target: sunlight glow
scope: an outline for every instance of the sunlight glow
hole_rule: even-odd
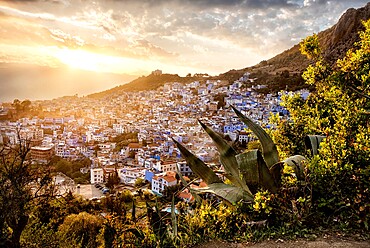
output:
[[[92,71],[101,72],[105,71],[107,69],[106,66],[113,66],[118,63],[120,59],[114,57],[97,54],[81,50],[60,49],[55,52],[55,57],[61,61],[62,63],[74,68]]]
[[[62,48],[53,47],[50,52],[50,54],[62,63],[73,68],[91,71],[100,72],[118,73],[120,74],[125,73],[135,75],[143,75],[149,73],[154,70],[160,68],[169,73],[176,73],[185,75],[190,72],[194,73],[198,71],[194,68],[183,66],[165,64],[157,61],[137,59],[132,58],[111,56],[96,53],[83,50],[75,50],[66,48],[60,49]]]

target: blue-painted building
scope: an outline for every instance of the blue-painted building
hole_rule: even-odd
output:
[[[152,179],[154,176],[155,175],[153,171],[147,170],[145,170],[145,175],[144,179],[150,182],[151,184],[152,180]]]
[[[237,123],[235,124],[230,124],[223,126],[223,131],[224,133],[238,131],[245,130],[243,129],[248,127],[243,123]]]

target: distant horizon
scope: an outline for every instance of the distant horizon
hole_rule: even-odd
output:
[[[66,0],[40,1],[42,0],[22,1],[0,0],[0,63],[7,66],[0,67],[0,102],[16,99],[51,99],[67,95],[85,95],[106,90],[129,81],[158,69],[165,73],[182,75],[198,73],[207,73],[211,75],[218,75],[233,69],[240,69],[255,65],[261,61],[269,59],[297,44],[307,36],[324,30],[335,24],[343,13],[350,8],[359,8],[368,4],[365,0],[343,1],[317,0],[249,1],[210,1],[206,0],[194,1],[186,1],[174,0],[153,2],[148,0],[129,0],[125,1],[99,0],[93,2],[78,0],[74,1]],[[18,67],[12,65],[28,65],[37,67],[34,71],[25,69],[21,71]]]
[[[32,97],[32,94],[28,96],[28,92],[26,93],[28,97],[18,97],[9,95],[3,96],[0,92],[0,103],[7,103],[12,102],[16,99],[23,101],[24,100],[38,101],[51,100],[59,98],[78,95],[78,97],[85,97],[92,94],[101,92],[115,88],[115,87],[127,84],[143,76],[149,76],[152,72],[148,74],[144,75],[132,75],[113,73],[108,73],[100,72],[96,74],[107,75],[105,74],[114,75],[121,75],[128,78],[133,78],[123,82],[116,83],[111,81],[108,86],[104,85],[102,89],[98,87],[90,90],[91,91],[77,92],[74,95],[72,91],[70,94],[61,95],[57,94],[46,98],[38,98]],[[17,64],[20,68],[24,68],[29,66],[33,68],[40,68],[54,70],[58,70],[62,68],[52,68],[45,66],[30,65],[22,64]],[[77,72],[93,73],[95,72],[90,72],[86,70],[83,70],[70,68],[70,70]],[[187,75],[181,75],[178,73],[169,73],[162,71],[163,74],[176,74],[181,77],[185,77]],[[1,78],[1,70],[3,69],[2,65],[6,63],[0,63],[0,76]],[[209,75],[212,76],[216,76],[220,74],[215,75]],[[0,81],[0,83],[0,89],[2,86]],[[242,67],[237,69],[243,69]],[[202,73],[201,71],[197,73]],[[156,70],[160,70],[159,68]]]
[[[122,85],[129,83],[140,76],[138,75],[131,75],[111,73],[99,73],[70,68],[66,70],[62,68],[52,68],[44,66],[27,65],[23,64],[18,64],[19,67],[15,68],[13,67],[10,73],[12,83],[8,85],[7,81],[0,80],[0,103],[7,102],[13,102],[14,99],[35,101],[50,100],[66,96],[72,96],[77,94],[80,97],[103,91]],[[6,68],[2,67],[3,63],[0,63],[0,78],[6,78],[9,73]],[[33,80],[32,84],[27,83],[23,85],[22,81],[26,82],[26,78]],[[51,84],[50,81],[53,81],[54,87],[47,87]],[[38,88],[44,89],[42,91],[33,89]],[[20,92],[19,88],[23,89]]]

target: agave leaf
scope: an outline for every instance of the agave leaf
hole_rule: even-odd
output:
[[[257,183],[262,186],[269,190],[273,193],[277,192],[278,189],[273,176],[272,175],[263,158],[261,153],[258,149],[254,149],[238,155],[236,157],[237,163],[238,161],[239,168],[243,175],[247,184],[252,183]]]
[[[133,198],[132,205],[132,221],[135,222],[136,222],[136,208],[135,201]]]
[[[147,214],[149,221],[155,235],[156,239],[160,241],[164,236],[166,231],[166,227],[165,223],[163,223],[160,213],[158,209],[157,203],[156,202],[155,212],[153,209],[148,203],[149,202],[146,202]]]
[[[295,155],[288,158],[283,161],[285,163],[293,168],[295,173],[298,180],[303,180],[304,178],[304,171],[305,163],[307,163],[307,159],[304,156],[300,155]]]
[[[220,158],[221,162],[224,167],[226,174],[228,174],[227,178],[236,186],[240,187],[244,190],[250,194],[252,194],[248,187],[240,178],[240,174],[238,168],[237,162],[235,157],[237,154],[235,150],[220,136],[213,130],[200,121],[199,122],[205,131],[207,132],[214,142],[220,154]]]
[[[240,171],[243,176],[244,181],[248,184],[251,184],[260,183],[258,165],[257,154],[254,152],[252,152],[256,150],[253,150],[242,153],[236,156],[236,158],[239,168]]]
[[[174,240],[177,236],[177,218],[175,212],[175,206],[174,201],[175,203],[174,199],[175,199],[174,195],[172,196],[171,211],[171,216],[172,226],[172,230],[174,232],[172,232]]]
[[[194,191],[186,181],[183,176],[179,169],[177,167],[177,172],[183,185],[184,185],[184,188],[188,188],[190,192],[196,201],[196,202],[201,203],[201,199],[198,194]]]
[[[277,187],[280,187],[281,185],[281,177],[284,166],[284,162],[279,162],[270,167],[270,173],[274,179],[275,182]]]
[[[216,175],[214,171],[210,168],[201,160],[189,151],[187,149],[174,139],[173,139],[187,163],[193,172],[202,179],[205,183],[209,185],[209,184],[222,182],[222,180]]]
[[[241,120],[249,127],[258,138],[261,144],[262,148],[263,156],[267,166],[269,168],[276,163],[279,162],[279,158],[278,153],[276,146],[269,135],[268,135],[264,129],[257,124],[255,123],[249,118],[245,116],[238,110],[235,107],[231,106],[234,111]]]
[[[137,228],[129,228],[124,231],[126,232],[131,232],[137,239],[141,240],[145,238],[145,236],[142,230]]]
[[[327,137],[326,136],[320,135],[307,135],[305,138],[305,144],[308,150],[310,150],[313,156],[318,154],[318,149],[320,148],[320,144],[323,139]]]
[[[213,183],[204,188],[199,188],[195,190],[198,193],[211,193],[225,200],[229,203],[233,204],[241,200],[249,201],[253,201],[253,195],[249,194],[241,188],[235,186],[222,183]]]

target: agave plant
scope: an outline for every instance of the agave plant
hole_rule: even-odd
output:
[[[273,193],[277,192],[280,186],[282,169],[285,164],[293,167],[298,180],[303,179],[303,173],[305,157],[300,155],[293,156],[283,161],[279,161],[278,152],[276,146],[264,129],[247,117],[234,107],[231,106],[234,111],[242,122],[246,124],[258,138],[262,147],[262,152],[257,149],[251,150],[238,154],[233,147],[228,144],[220,135],[200,121],[199,123],[212,139],[219,151],[221,164],[223,165],[225,173],[223,174],[233,185],[224,183],[217,174],[202,161],[188,150],[181,144],[175,140],[174,141],[192,171],[205,182],[209,186],[192,191],[198,193],[212,193],[220,197],[230,203],[235,203],[241,200],[248,201],[253,201],[254,196],[249,186],[257,184]],[[317,149],[322,137],[317,138],[313,136],[306,141],[311,144],[313,154],[317,153]]]

